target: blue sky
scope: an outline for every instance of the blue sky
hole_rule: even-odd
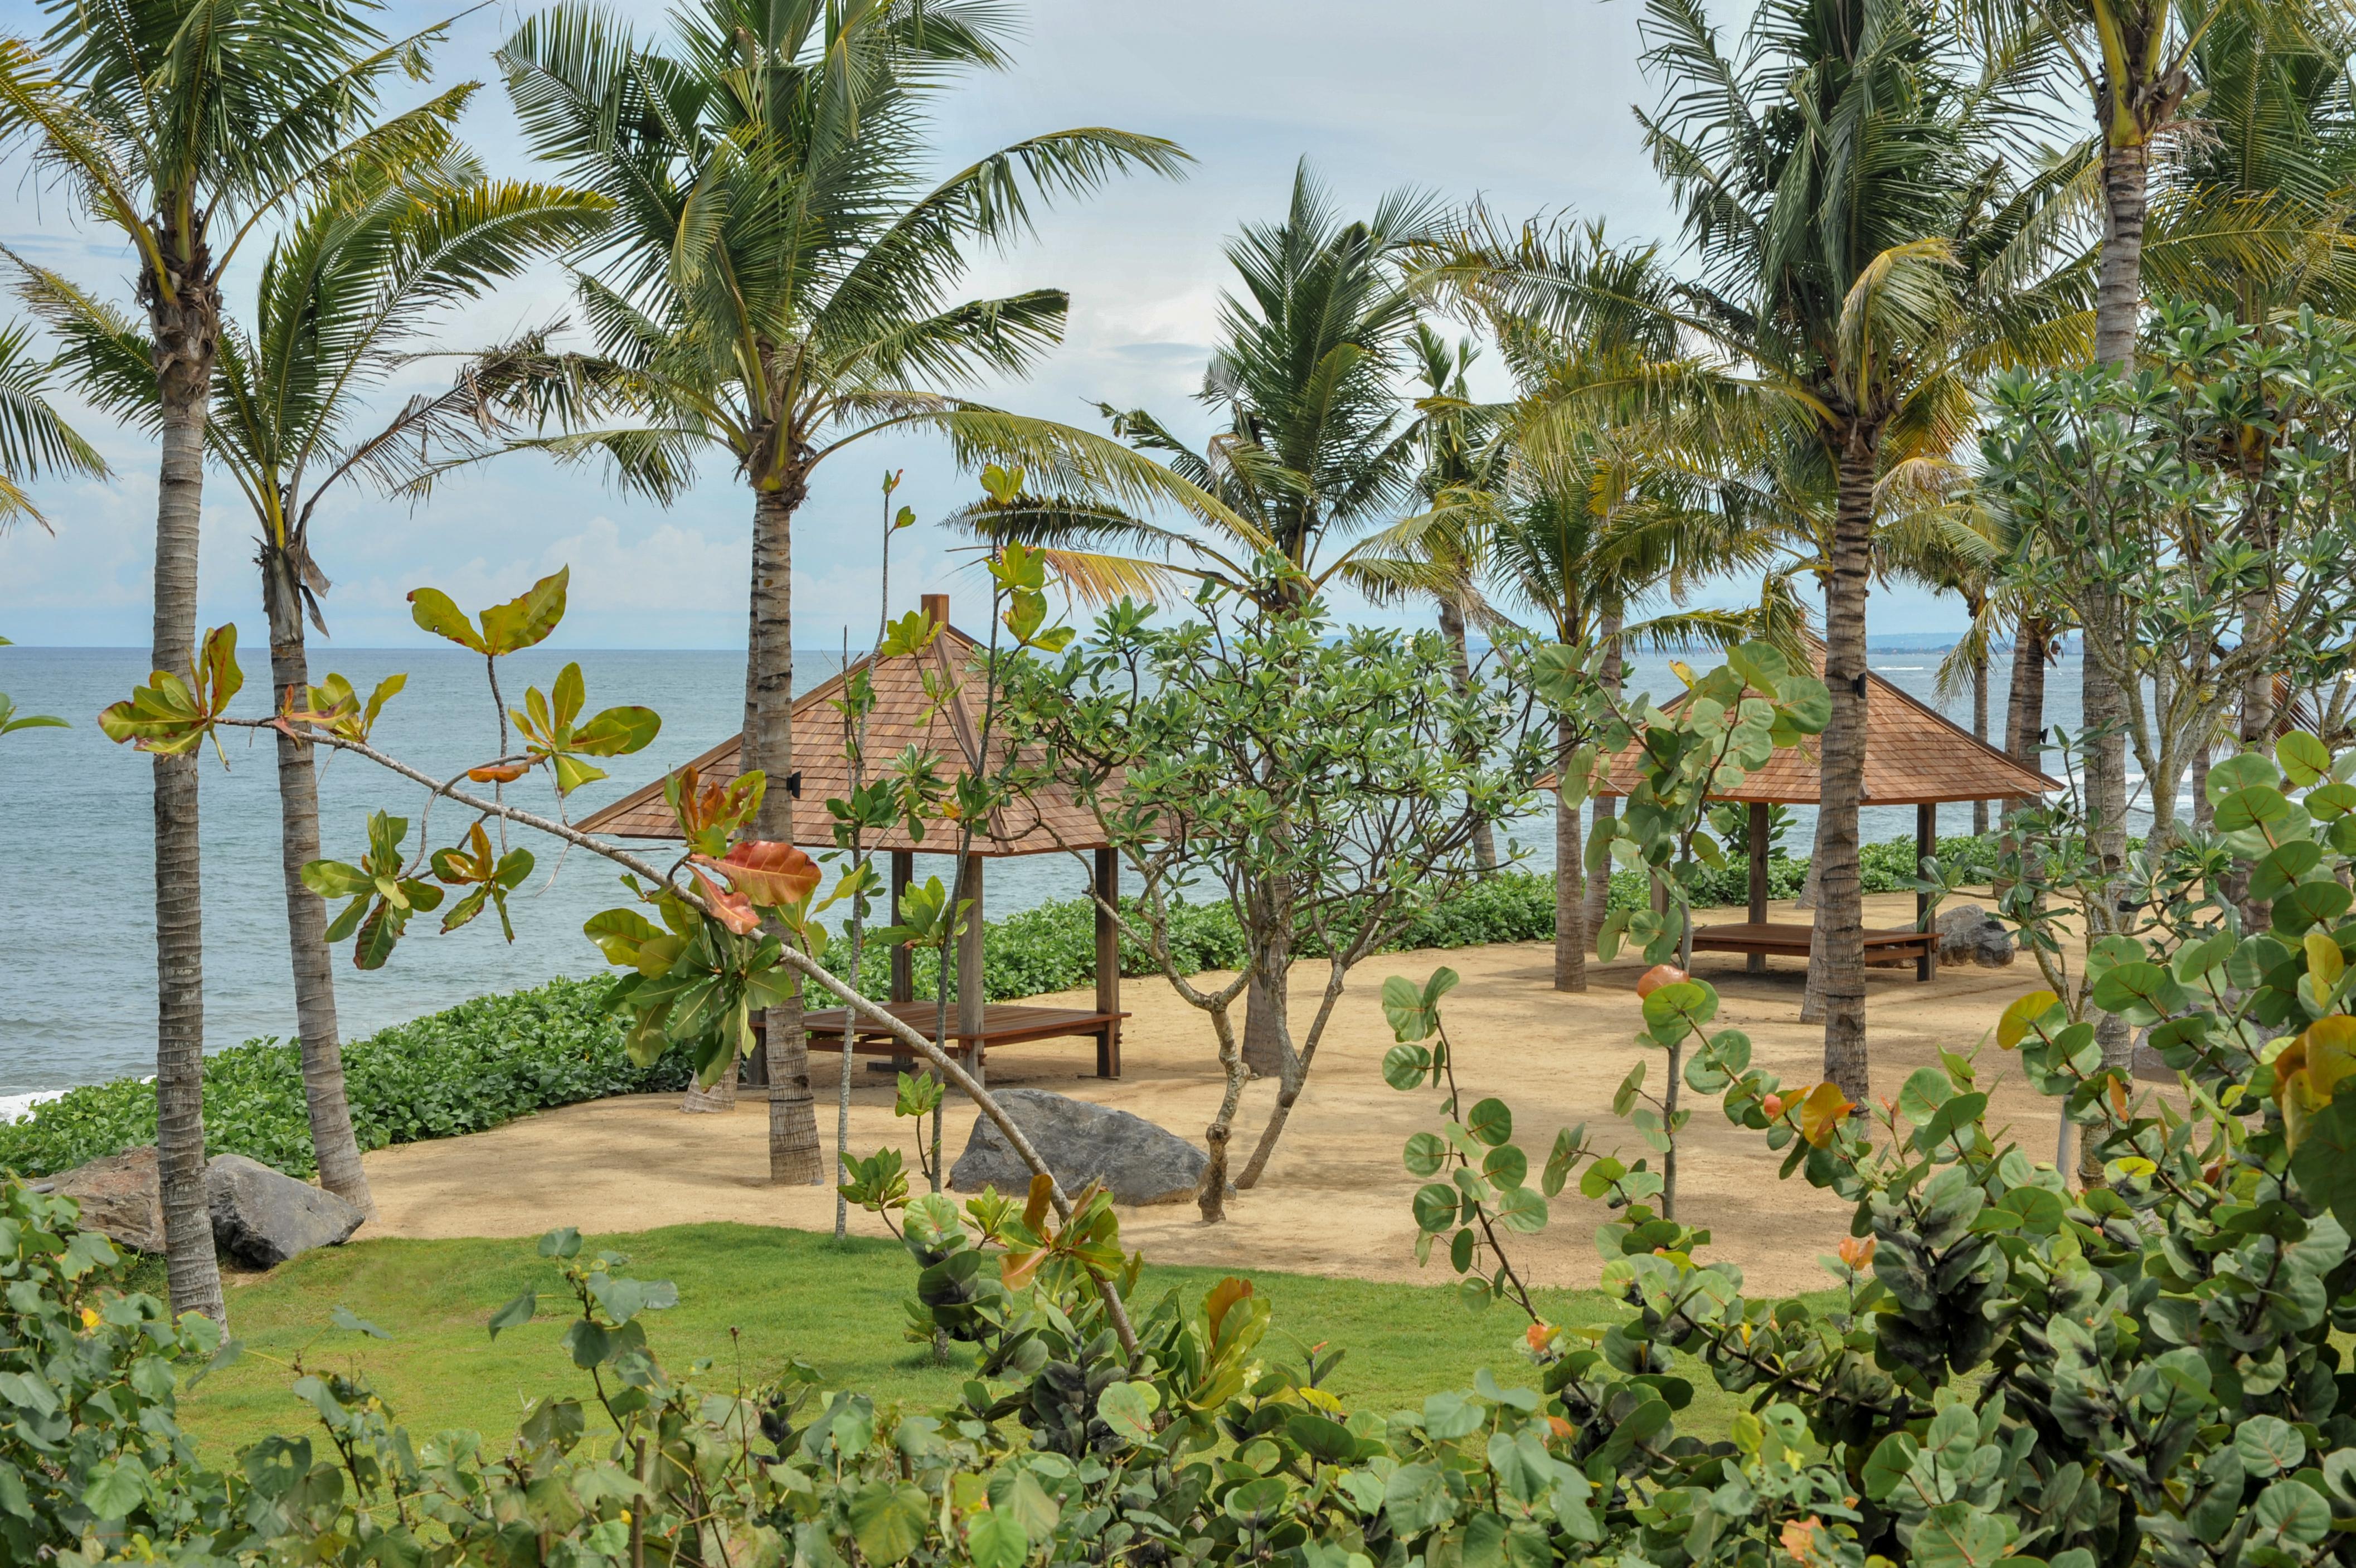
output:
[[[1192,435],[1203,423],[1193,401],[1226,279],[1219,245],[1237,222],[1280,212],[1297,158],[1310,156],[1345,206],[1363,208],[1398,184],[1485,199],[1504,212],[1602,215],[1622,237],[1667,235],[1671,223],[1629,113],[1650,97],[1637,69],[1636,6],[1626,0],[1501,0],[1449,8],[1380,0],[1192,0],[1176,6],[1029,0],[1016,70],[976,81],[945,105],[937,140],[945,169],[1018,137],[1079,124],[1111,124],[1173,138],[1199,161],[1183,184],[1140,179],[1047,216],[1035,241],[1005,256],[978,257],[969,289],[978,295],[1053,285],[1073,295],[1068,338],[1032,379],[980,393],[1008,407],[1094,426],[1096,401],[1154,408]],[[516,456],[451,484],[417,511],[353,493],[315,524],[314,548],[336,585],[326,606],[337,643],[369,647],[419,645],[402,596],[430,583],[471,606],[510,596],[559,564],[573,567],[572,612],[559,639],[573,647],[721,648],[743,645],[749,501],[722,464],[708,463],[697,489],[669,510],[612,495],[594,474]],[[154,448],[92,418],[85,424],[118,470],[113,481],[41,487],[56,535],[25,526],[0,539],[0,632],[27,645],[139,645],[147,639]],[[796,530],[796,644],[821,648],[870,639],[877,607],[877,478],[887,467],[907,470],[900,494],[923,521],[894,545],[895,610],[926,590],[976,596],[976,576],[933,521],[975,492],[937,445],[919,437],[851,448],[824,466]],[[126,299],[131,263],[117,241],[75,228],[66,205],[28,178],[20,162],[0,188],[0,227],[11,247]],[[531,6],[497,5],[466,17],[437,54],[438,81],[487,81],[463,129],[498,174],[530,172],[488,54]],[[210,486],[201,565],[204,621],[258,623],[250,513],[226,484]],[[563,280],[551,268],[449,319],[442,341],[469,347],[564,314]],[[1962,609],[1913,590],[1876,593],[1876,634],[1960,628]],[[388,26],[413,27],[444,12],[394,0]],[[663,27],[662,5],[634,0],[615,6],[646,30]],[[0,12],[9,31],[38,25],[27,0],[6,0]],[[1354,619],[1415,619],[1416,613],[1342,607]],[[1753,585],[1730,581],[1709,595],[1722,603],[1747,600]],[[251,285],[236,277],[227,295],[232,311]]]

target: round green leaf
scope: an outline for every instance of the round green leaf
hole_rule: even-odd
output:
[[[1412,1201],[1412,1212],[1420,1230],[1434,1234],[1446,1230],[1455,1223],[1459,1209],[1460,1198],[1456,1188],[1447,1184],[1435,1182],[1419,1188]]]
[[[1466,1125],[1474,1137],[1493,1147],[1506,1143],[1512,1136],[1513,1119],[1510,1108],[1501,1100],[1492,1097],[1478,1101],[1472,1109]]]
[[[1427,1179],[1439,1173],[1445,1161],[1446,1143],[1437,1134],[1428,1131],[1413,1133],[1407,1141],[1403,1157],[1405,1166],[1410,1175]]]

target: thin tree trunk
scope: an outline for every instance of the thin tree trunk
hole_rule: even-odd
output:
[[[1809,955],[1798,1021],[1804,1025],[1822,1025],[1825,1020],[1824,988],[1825,961],[1820,925],[1812,922]],[[1819,810],[1811,843],[1811,855],[1796,908],[1814,911],[1820,904],[1818,872],[1824,862],[1821,837],[1825,814]]]
[[[1205,1133],[1206,1164],[1197,1193],[1198,1212],[1205,1223],[1223,1222],[1228,1183],[1227,1173],[1233,1126],[1245,1086],[1250,1077],[1226,1007],[1214,1008],[1212,1015],[1224,1080],[1223,1098]]]
[[[330,950],[325,940],[326,903],[301,880],[302,866],[320,857],[317,786],[314,748],[282,731],[276,737],[281,819],[282,869],[305,1099],[320,1185],[374,1219],[377,1214],[353,1127],[341,1055]],[[309,686],[303,612],[295,564],[287,551],[265,542],[261,560],[264,609],[269,627],[273,701],[300,698]]]
[[[2208,798],[2207,786],[2211,765],[2211,740],[2204,738],[2191,758],[2188,770],[2188,789],[2192,798],[2191,821],[2196,831],[2206,832],[2212,826],[2214,807]]]
[[[1877,461],[1876,442],[1869,431],[1852,428],[1841,454],[1830,581],[1826,595],[1826,682],[1831,697],[1831,719],[1822,737],[1817,869],[1822,900],[1815,923],[1824,953],[1825,1072],[1851,1101],[1868,1103],[1870,1085],[1866,1034],[1864,961],[1858,829],[1866,740],[1866,616]]]
[[[1460,604],[1444,594],[1438,601],[1439,625],[1451,652],[1453,686],[1460,696],[1471,693],[1472,683],[1466,624]],[[1475,828],[1472,841],[1476,867],[1484,872],[1494,869],[1498,863],[1493,825],[1484,821]]]
[[[1579,810],[1558,793],[1555,809],[1556,830],[1554,988],[1562,992],[1584,992],[1587,988],[1586,961],[1589,930],[1586,917]],[[1573,745],[1573,732],[1569,719],[1557,719],[1558,768],[1567,760]]]
[[[1984,641],[1972,660],[1973,711],[1973,735],[1984,743],[1988,739],[1989,708],[1989,661]],[[1989,830],[1989,803],[1986,799],[1972,802],[1972,832],[1976,837],[1985,836]]]
[[[227,1316],[210,1219],[203,1109],[204,1018],[198,752],[154,758],[154,822],[158,1004],[157,1064],[158,1163],[166,1244],[168,1289],[175,1316],[194,1311],[226,1326]],[[209,263],[199,242],[193,265],[175,281],[177,299],[165,300],[153,276],[142,279],[154,331],[162,413],[151,666],[191,680],[197,625],[198,548],[207,402],[219,321],[218,289],[206,276]]]
[[[792,765],[791,521],[802,493],[798,481],[788,489],[755,490],[751,607],[743,757],[744,768],[763,770],[768,782],[754,829],[760,839],[790,843],[794,837],[794,803],[789,786]],[[823,1151],[816,1120],[800,989],[766,1010],[765,1023],[768,1069],[768,1135],[771,1180],[778,1185],[818,1185],[824,1180]]]
[[[2099,878],[2085,904],[2089,939],[2114,933],[2119,926],[2117,883],[2125,869],[2126,790],[2123,699],[2116,682],[2089,647],[2082,648],[2082,725],[2089,738],[2083,746],[2088,843],[2099,867]],[[2126,1073],[2132,1069],[2133,1031],[2121,1015],[2105,1012],[2096,1017],[2096,1036],[2104,1067]],[[2081,1146],[2081,1176],[2089,1186],[2102,1179],[2099,1152],[2089,1143]],[[2099,638],[2115,641],[2111,625],[2100,622],[2083,628],[2082,641],[2090,646]]]
[[[1605,608],[1601,617],[1600,633],[1605,652],[1598,675],[1607,691],[1617,692],[1624,672],[1624,660],[1620,639],[1623,621],[1621,608],[1616,604]],[[1612,868],[1607,859],[1600,868],[1587,872],[1587,882],[1584,928],[1590,940],[1608,917]],[[1616,822],[1615,797],[1596,796],[1592,803],[1590,843],[1599,836],[1609,838]]]

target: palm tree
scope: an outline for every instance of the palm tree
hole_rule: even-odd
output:
[[[249,329],[225,321],[219,348],[208,448],[254,509],[274,693],[303,705],[310,690],[305,615],[326,632],[317,599],[329,586],[311,551],[310,525],[319,501],[348,480],[415,494],[443,462],[476,456],[562,367],[536,334],[472,359],[446,392],[412,397],[381,426],[360,429],[366,398],[403,364],[429,317],[575,242],[604,221],[604,199],[552,187],[489,181],[472,156],[444,137],[410,149],[395,168],[362,161],[310,199],[262,262]],[[311,746],[284,733],[277,737],[282,863],[306,1104],[321,1185],[374,1215],[346,1095],[324,902],[301,881],[301,867],[320,857],[316,781]],[[122,419],[153,426],[160,414],[154,345],[125,317],[53,274],[25,267],[26,295],[61,338],[94,400]]]
[[[678,11],[669,49],[638,41],[592,5],[567,3],[527,20],[498,52],[517,110],[536,152],[614,203],[616,221],[590,249],[580,295],[601,352],[632,379],[648,418],[642,424],[551,442],[560,454],[605,454],[628,482],[662,497],[676,492],[698,450],[720,447],[753,492],[753,539],[744,764],[782,782],[791,775],[791,527],[818,465],[851,444],[884,431],[914,427],[945,434],[960,461],[1000,456],[1054,485],[1098,489],[1141,505],[1180,496],[1166,473],[1099,436],[980,406],[942,390],[1025,369],[1060,338],[1068,300],[1051,288],[995,299],[953,299],[969,242],[1004,246],[1026,231],[1034,198],[1084,192],[1134,168],[1175,175],[1185,156],[1168,141],[1095,126],[1047,134],[1001,149],[935,183],[924,181],[930,98],[964,70],[1005,67],[1003,13],[980,0],[890,0],[849,7],[810,0],[704,0]],[[768,1015],[772,1179],[798,1184],[826,1179],[797,1003]],[[790,793],[772,788],[752,831],[763,839],[792,836]]]
[[[1721,408],[1737,451],[1807,451],[1829,477],[1833,503],[1826,621],[1826,676],[1834,708],[1821,747],[1819,942],[1825,954],[1826,1074],[1858,1101],[1869,1088],[1858,833],[1865,734],[1865,620],[1878,494],[1889,472],[1910,460],[1949,456],[1971,426],[1975,377],[2017,356],[2047,361],[2070,347],[2068,285],[2047,273],[2062,226],[2054,197],[2068,177],[2062,166],[2018,179],[2006,163],[2014,113],[1989,80],[1965,75],[1929,0],[1768,0],[1754,16],[1742,51],[1730,59],[1703,14],[1687,0],[1648,0],[1646,63],[1664,79],[1663,109],[1639,117],[1656,164],[1671,185],[1701,271],[1669,315],[1723,370],[1701,402]],[[1594,311],[1659,308],[1607,295],[1546,266],[1505,267],[1497,286],[1543,306]]]
[[[0,328],[0,535],[27,520],[51,533],[54,529],[23,486],[39,478],[70,476],[102,477],[109,471],[102,455],[59,416],[49,398],[54,365],[37,360],[30,350],[31,328],[17,324]]]
[[[123,232],[139,258],[137,290],[155,349],[160,440],[152,665],[186,679],[192,674],[205,421],[220,329],[220,281],[245,239],[288,198],[371,145],[389,150],[445,122],[455,104],[448,93],[378,125],[367,122],[386,77],[419,67],[430,33],[387,44],[349,0],[52,0],[53,24],[42,39],[0,38],[0,144],[30,146],[36,170],[57,180],[87,214]],[[197,756],[192,752],[154,757],[158,1008],[158,1151],[173,1306],[225,1321],[206,1192],[202,1092],[202,946]]]
[[[1397,564],[1370,569],[1360,563],[1377,548],[1373,531],[1415,502],[1429,422],[1409,419],[1398,376],[1412,360],[1420,294],[1408,261],[1440,236],[1441,208],[1426,194],[1403,189],[1385,195],[1366,220],[1346,222],[1304,159],[1281,220],[1248,225],[1225,249],[1241,290],[1222,295],[1220,343],[1196,398],[1217,417],[1217,431],[1197,450],[1151,411],[1098,405],[1117,436],[1162,459],[1178,480],[1217,504],[1187,507],[1194,529],[1169,526],[1097,498],[1049,495],[968,510],[958,521],[978,534],[1041,547],[1076,591],[1098,601],[1183,580],[1212,583],[1275,608],[1307,602],[1337,578],[1381,594],[1401,586]]]

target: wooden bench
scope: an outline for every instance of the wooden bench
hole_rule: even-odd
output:
[[[988,1047],[1053,1038],[1088,1037],[1097,1042],[1097,1077],[1112,1079],[1120,1076],[1119,1027],[1130,1014],[1012,1004],[992,1004],[986,1006],[980,1030],[969,1033],[956,1030],[956,1006],[949,1008],[953,1054],[969,1067],[985,1061]],[[839,1050],[849,1010],[837,1008],[806,1012],[802,1017],[813,1056],[830,1048]],[[891,1057],[909,1056],[906,1046],[881,1026],[862,1016],[853,1029],[853,1054]],[[935,1002],[917,1001],[884,1003],[884,1009],[897,1020],[930,1038],[937,1015]],[[756,1015],[755,1029],[759,1034],[764,1025]]]
[[[1692,950],[1806,959],[1810,952],[1814,931],[1812,925],[1791,923],[1749,922],[1695,927]],[[1916,966],[1919,980],[1928,980],[1935,972],[1939,939],[1938,932],[1903,929],[1864,932],[1867,965],[1879,967]]]

